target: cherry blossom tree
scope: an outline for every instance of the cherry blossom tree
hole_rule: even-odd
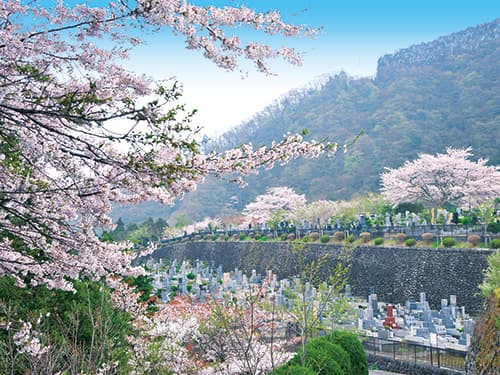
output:
[[[381,175],[382,185],[381,193],[387,201],[394,205],[405,202],[418,202],[426,204],[433,208],[445,207],[446,202],[460,207],[471,208],[483,202],[500,196],[500,168],[496,166],[487,166],[487,159],[480,159],[476,162],[468,159],[473,155],[470,148],[462,149],[447,148],[446,153],[434,155],[420,154],[418,159],[406,162],[403,166],[397,169],[388,168],[386,172]]]
[[[258,223],[267,223],[272,226],[276,226],[280,222],[284,220],[289,220],[293,218],[293,213],[306,204],[306,199],[304,195],[299,195],[292,189],[288,187],[274,187],[268,189],[266,193],[256,197],[256,200],[246,205],[243,211],[244,219],[244,223],[250,223],[254,225]]]
[[[241,27],[248,27],[270,35],[299,36],[315,32],[304,27],[285,23],[277,12],[258,13],[245,7],[200,6],[177,0],[102,2],[100,7],[54,1],[53,7],[44,1],[5,0],[0,5],[0,275],[13,276],[19,286],[45,284],[52,288],[73,289],[69,280],[85,276],[94,278],[111,274],[139,274],[143,269],[129,265],[136,253],[126,250],[131,244],[102,243],[94,233],[95,227],[113,227],[109,215],[112,203],[135,203],[151,198],[168,204],[192,190],[209,174],[220,176],[226,173],[245,175],[256,173],[259,167],[271,168],[275,162],[283,163],[298,156],[315,157],[325,152],[334,152],[338,145],[304,141],[300,135],[289,135],[279,142],[257,148],[247,145],[221,153],[203,154],[196,140],[198,129],[192,125],[192,114],[179,104],[180,90],[177,84],[161,82],[125,70],[121,64],[129,49],[142,42],[138,37],[144,32],[157,32],[168,27],[185,40],[188,48],[200,50],[205,57],[224,69],[236,69],[239,59],[250,59],[260,71],[267,72],[266,59],[279,56],[295,65],[301,61],[293,49],[285,47],[276,49],[253,41],[244,44],[235,31]]]
[[[294,215],[296,220],[306,220],[313,224],[316,224],[322,227],[327,224],[329,219],[340,213],[342,208],[342,201],[319,200],[307,204],[297,209]]]

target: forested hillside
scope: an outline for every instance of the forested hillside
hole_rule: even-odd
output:
[[[415,158],[419,152],[433,153],[442,152],[449,146],[460,147],[471,146],[476,157],[488,158],[492,164],[500,164],[500,81],[500,19],[472,28],[426,43],[416,45],[379,59],[376,78],[352,78],[344,73],[333,75],[319,87],[295,91],[271,105],[252,119],[228,132],[212,146],[221,149],[249,142],[256,144],[268,144],[274,139],[280,139],[285,132],[301,132],[304,128],[309,130],[308,138],[333,140],[343,144],[350,141],[360,132],[365,133],[345,154],[339,153],[337,157],[311,160],[300,160],[247,179],[249,186],[243,190],[226,182],[212,180],[201,186],[176,206],[177,214],[182,213],[193,219],[231,214],[271,186],[290,186],[310,200],[327,199],[345,199],[354,195],[379,190],[379,175],[385,167],[398,167],[406,160]],[[169,216],[166,208],[159,216]]]

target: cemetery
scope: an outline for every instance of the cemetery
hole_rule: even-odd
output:
[[[325,302],[333,305],[340,299],[349,306],[339,314],[339,310],[322,309],[320,305],[326,301],[321,298],[319,290],[307,282],[304,286],[305,296],[308,305],[317,307],[312,310],[321,315],[316,334],[321,336],[333,329],[349,330],[359,335],[367,353],[374,360],[387,357],[420,365],[462,372],[464,368],[466,355],[474,328],[474,320],[466,312],[465,307],[456,303],[462,296],[450,295],[449,299],[441,299],[440,310],[431,310],[425,292],[420,292],[418,300],[409,298],[406,302],[393,305],[378,300],[375,288],[371,288],[370,293],[365,299],[352,297],[351,286],[347,283],[344,292]],[[167,303],[181,295],[190,297],[194,303],[203,303],[209,300],[217,304],[230,304],[235,295],[250,294],[259,288],[263,288],[262,297],[267,300],[272,298],[278,311],[292,309],[297,301],[290,297],[295,294],[290,292],[300,287],[301,280],[296,276],[279,280],[274,272],[268,269],[264,276],[254,270],[248,275],[237,268],[228,273],[220,265],[216,268],[206,262],[198,260],[192,262],[174,260],[170,263],[162,261],[147,263],[153,270],[153,285],[162,302]],[[295,329],[295,322],[280,320],[276,335],[289,340],[300,335],[300,330]]]
[[[475,313],[481,308],[482,300],[479,294],[479,285],[482,281],[484,270],[488,267],[487,258],[495,250],[481,249],[466,249],[391,247],[369,245],[352,247],[351,263],[349,278],[353,295],[361,297],[368,295],[371,287],[375,287],[380,298],[389,303],[400,303],[411,296],[418,296],[422,289],[426,291],[428,300],[432,308],[440,308],[442,295],[461,295],[462,303],[470,313]],[[239,269],[246,273],[251,273],[254,269],[263,274],[270,268],[281,278],[291,277],[294,260],[292,253],[294,243],[282,241],[276,242],[248,241],[210,241],[172,243],[160,246],[151,256],[155,259],[177,259],[178,261],[199,259],[211,263],[222,265],[223,269]],[[342,244],[308,243],[303,244],[308,258],[312,260],[324,254],[329,258],[324,270],[325,277],[335,263],[335,259],[344,248]]]
[[[368,375],[376,368],[412,375],[500,375],[500,155],[498,145],[500,17],[491,21],[492,7],[446,7],[423,4],[414,7],[366,2],[348,7],[324,0],[276,4],[254,1],[148,0],[90,1],[3,0],[0,7],[0,375],[150,375]],[[313,45],[306,40],[322,39]]]

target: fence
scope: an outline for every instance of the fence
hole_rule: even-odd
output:
[[[455,371],[459,373],[465,373],[465,368],[466,352],[458,350],[428,346],[415,343],[397,341],[372,337],[362,337],[361,340],[366,352],[378,356],[390,357],[395,360],[399,360],[416,364],[425,365]]]

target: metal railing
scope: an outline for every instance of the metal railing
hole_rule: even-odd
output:
[[[372,337],[360,337],[366,352],[378,356],[389,357],[393,359],[418,364],[455,371],[459,373],[465,373],[466,352],[449,348],[442,348],[430,346],[404,341],[397,341]]]

